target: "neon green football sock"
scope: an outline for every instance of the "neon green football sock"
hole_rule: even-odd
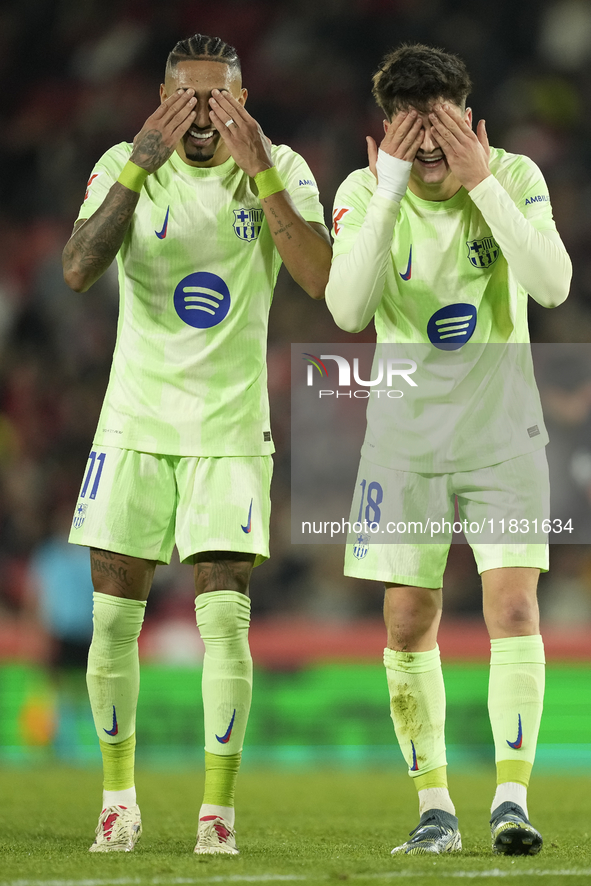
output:
[[[205,751],[205,782],[203,803],[224,807],[233,807],[236,782],[241,760],[241,753],[230,755],[218,755]]]
[[[438,646],[426,652],[401,652],[387,648],[383,651],[390,696],[390,711],[398,741],[409,768],[409,775],[416,779],[418,790],[446,787],[446,759],[444,733],[445,717],[445,694],[439,650]],[[423,777],[432,772],[431,778]]]
[[[416,776],[413,781],[417,791],[432,789],[447,789],[448,785],[447,776],[447,766],[442,766],[429,771],[421,775]]]
[[[134,735],[137,700],[139,689],[139,662],[137,641],[143,621],[146,603],[142,601],[130,600],[95,592],[93,596],[93,636],[88,658],[87,683],[95,726],[99,739],[104,743],[117,745]]]
[[[101,738],[99,742],[103,761],[103,788],[107,791],[122,791],[134,786],[134,769],[136,738],[134,734],[123,741],[116,744],[104,742]]]
[[[252,662],[248,642],[248,632],[250,620],[250,600],[245,594],[232,591],[206,592],[197,597],[195,605],[197,622],[205,648],[202,678],[202,686],[205,732],[205,751],[215,756],[238,756],[242,750],[252,695]]]
[[[527,787],[534,759],[543,706],[545,674],[545,662],[543,642],[540,635],[491,639],[491,650],[488,706],[495,747],[495,758],[497,766],[497,783],[517,783]]]

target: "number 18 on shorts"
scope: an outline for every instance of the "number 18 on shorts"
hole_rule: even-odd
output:
[[[348,543],[358,546],[360,554],[370,544],[450,544],[454,534],[463,533],[470,544],[545,544],[552,526],[550,521],[548,472],[545,451],[541,449],[499,464],[473,470],[444,474],[415,473],[397,470],[374,464],[362,457],[359,468],[349,521]]]

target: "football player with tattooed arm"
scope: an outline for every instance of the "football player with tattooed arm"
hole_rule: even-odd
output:
[[[423,383],[399,400],[369,400],[366,432],[350,521],[359,520],[366,483],[380,489],[378,522],[400,517],[423,523],[435,511],[451,522],[438,543],[375,543],[370,536],[346,547],[345,574],[384,582],[387,641],[384,656],[394,729],[418,792],[420,820],[407,842],[392,851],[410,854],[438,854],[462,849],[458,821],[447,785],[444,732],[445,696],[437,638],[442,609],[442,581],[451,539],[455,498],[482,578],[484,616],[491,642],[488,706],[495,748],[497,780],[490,821],[493,851],[508,854],[536,854],[543,839],[528,819],[527,792],[541,717],[544,687],[544,649],[539,627],[537,588],[539,573],[548,569],[547,536],[530,536],[530,543],[483,543],[476,531],[484,515],[509,516],[512,506],[524,513],[549,517],[548,475],[544,448],[547,440],[531,363],[527,318],[527,294],[547,308],[559,305],[568,295],[572,266],[553,222],[547,186],[538,168],[530,159],[490,147],[483,119],[473,131],[471,110],[465,104],[472,85],[463,61],[444,51],[415,43],[388,53],[374,79],[374,95],[386,118],[380,148],[368,137],[369,168],[354,171],[338,190],[335,203],[334,257],[325,300],[338,325],[350,332],[362,331],[374,317],[379,348],[401,346],[404,355],[426,355],[421,370],[446,395],[422,400]],[[478,355],[466,377],[459,379],[468,363],[467,353]]]
[[[202,687],[205,729],[205,787],[195,850],[199,854],[237,854],[234,826],[234,792],[251,699],[252,665],[248,641],[250,606],[248,591],[252,567],[268,558],[272,442],[266,380],[266,342],[269,308],[281,262],[311,298],[322,299],[330,268],[331,246],[313,176],[303,159],[286,146],[273,146],[247,110],[237,51],[220,39],[197,35],[178,43],[168,57],[160,104],[131,144],[123,143],[108,150],[93,170],[78,221],[63,254],[64,279],[76,291],[85,292],[117,258],[120,294],[118,331],[110,379],[73,520],[70,541],[90,547],[94,593],[94,632],[89,654],[87,679],[92,710],[103,758],[104,793],[93,852],[132,851],[142,829],[134,782],[135,721],[139,682],[138,639],[156,564],[169,562],[175,543],[182,561],[194,565],[197,622],[205,648]]]

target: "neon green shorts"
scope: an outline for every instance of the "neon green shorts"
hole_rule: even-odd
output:
[[[270,485],[273,465],[271,456],[247,457],[201,457],[160,455],[93,445],[74,514],[69,542],[103,549],[168,564],[176,543],[181,561],[189,563],[194,554],[207,551],[229,551],[256,554],[255,566],[269,558]]]
[[[348,576],[427,588],[441,588],[452,537],[454,523],[460,524],[475,556],[479,573],[496,568],[521,566],[548,571],[548,547],[542,525],[549,516],[549,481],[545,450],[541,449],[493,466],[450,474],[418,474],[389,469],[361,459],[350,517],[353,543],[347,544],[344,573]],[[490,527],[498,537],[502,525],[503,543],[495,543]],[[459,515],[454,517],[454,500],[457,496]]]

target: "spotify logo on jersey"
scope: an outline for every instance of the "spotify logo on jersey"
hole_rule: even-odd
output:
[[[427,333],[430,341],[440,349],[449,350],[454,350],[458,349],[471,338],[475,330],[477,318],[477,311],[475,306],[465,303],[456,303],[442,308],[432,315],[427,326]]]
[[[210,272],[197,272],[187,276],[179,282],[174,293],[174,307],[181,320],[192,327],[206,329],[217,325],[226,317],[229,311],[231,302],[229,289],[222,278]]]

